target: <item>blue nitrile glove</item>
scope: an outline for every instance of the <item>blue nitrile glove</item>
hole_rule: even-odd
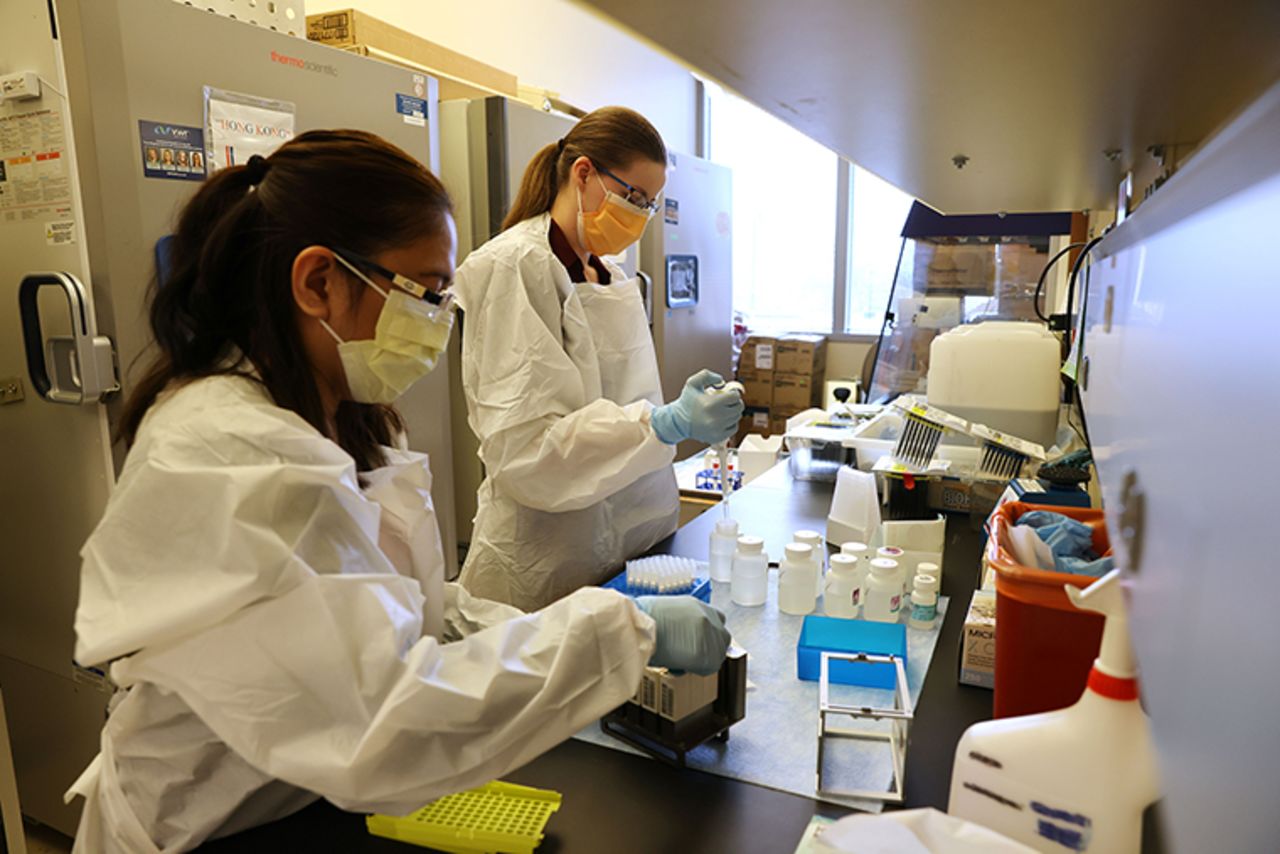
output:
[[[637,606],[656,621],[656,647],[648,664],[669,668],[674,671],[690,671],[703,676],[717,672],[725,658],[731,637],[726,627],[724,613],[691,596],[642,596],[635,599]]]
[[[1057,558],[1064,557],[1093,559],[1097,556],[1092,552],[1092,532],[1089,526],[1062,514],[1046,511],[1033,511],[1023,514],[1017,521],[1017,525],[1032,527]]]
[[[704,368],[687,380],[677,401],[656,408],[651,415],[651,423],[655,433],[662,442],[673,445],[689,438],[708,445],[725,442],[736,433],[744,408],[741,396],[735,391],[707,391],[715,386],[723,385],[724,381],[719,375]]]

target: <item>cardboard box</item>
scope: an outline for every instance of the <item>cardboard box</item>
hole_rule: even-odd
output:
[[[826,337],[822,335],[804,335],[796,334],[785,336],[778,340],[775,351],[775,372],[787,374],[806,375],[812,377],[819,377],[824,373],[826,364]]]
[[[771,415],[769,433],[770,436],[777,435],[781,436],[786,434],[786,428],[787,416]]]
[[[744,371],[775,371],[775,359],[778,340],[772,337],[764,336],[752,336],[747,339],[742,348],[738,364],[739,375]]]
[[[743,402],[746,407],[768,409],[772,406],[774,375],[774,371],[760,371],[748,369],[739,371],[737,379],[744,387]]]
[[[658,715],[673,721],[678,721],[716,701],[719,687],[719,672],[704,676],[688,672],[677,675],[662,668],[659,689]]]
[[[771,411],[773,415],[789,417],[819,404],[821,392],[821,383],[809,375],[791,374],[783,374],[775,372],[773,376],[773,385]]]
[[[993,689],[994,685],[996,616],[996,593],[984,590],[975,590],[966,617],[961,640],[960,683]]]
[[[497,95],[515,98],[520,94],[516,76],[429,41],[356,9],[346,9],[307,16],[307,39],[401,65],[431,75],[439,80],[439,99],[476,98]]]
[[[768,408],[747,408],[741,420],[735,445],[741,444],[742,439],[746,436],[753,434],[765,436],[770,435],[770,414]]]

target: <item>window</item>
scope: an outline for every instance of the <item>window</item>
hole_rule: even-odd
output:
[[[712,83],[706,82],[709,157],[733,170],[733,308],[743,314],[752,332],[778,333],[792,331],[878,335],[891,289],[901,243],[900,232],[913,198],[887,182],[853,164],[842,169],[838,156],[791,126]],[[838,182],[848,174],[848,231],[836,210],[843,197]],[[844,246],[846,282],[837,281],[837,247]],[[835,328],[843,315],[843,329]]]
[[[767,112],[708,83],[710,159],[733,170],[733,308],[743,313],[752,331],[773,332],[800,331],[830,332],[833,320],[832,294],[836,239],[837,157],[833,153]]]
[[[845,333],[879,335],[891,290],[902,242],[901,231],[913,199],[896,187],[854,164],[850,170],[850,193],[848,277]]]

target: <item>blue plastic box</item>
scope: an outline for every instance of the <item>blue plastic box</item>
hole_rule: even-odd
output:
[[[604,588],[615,590],[633,598],[642,595],[659,595],[650,593],[643,593],[630,589],[626,581],[626,570],[623,571],[603,584]],[[694,590],[689,594],[709,604],[711,599],[712,584],[709,578],[694,578]]]
[[[906,667],[906,627],[900,624],[811,615],[805,616],[797,647],[797,670],[799,679],[807,681],[818,681],[820,674],[821,652],[862,653],[899,656]],[[893,665],[885,663],[861,663],[845,661],[831,661],[829,671],[829,680],[834,683],[892,690],[896,684],[896,671]]]

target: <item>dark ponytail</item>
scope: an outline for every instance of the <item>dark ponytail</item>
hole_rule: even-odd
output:
[[[291,285],[291,266],[298,252],[310,245],[339,246],[369,257],[443,229],[452,204],[441,182],[411,156],[375,135],[356,130],[310,131],[288,142],[268,158],[216,171],[182,210],[173,239],[167,280],[153,280],[148,315],[156,349],[155,359],[133,388],[122,415],[120,437],[131,446],[146,412],[166,387],[206,376],[232,374],[251,376],[254,370],[277,405],[293,411],[321,432],[328,434],[320,393],[298,331]],[[384,463],[379,445],[388,444],[403,425],[391,407],[343,401],[336,416],[337,442],[364,471]]]
[[[660,135],[650,122],[637,112],[623,107],[606,107],[591,112],[578,121],[561,141],[542,147],[526,167],[516,199],[501,226],[505,230],[522,221],[549,211],[561,187],[567,182],[572,164],[582,155],[610,170],[623,170],[640,158],[666,165],[667,151]]]

